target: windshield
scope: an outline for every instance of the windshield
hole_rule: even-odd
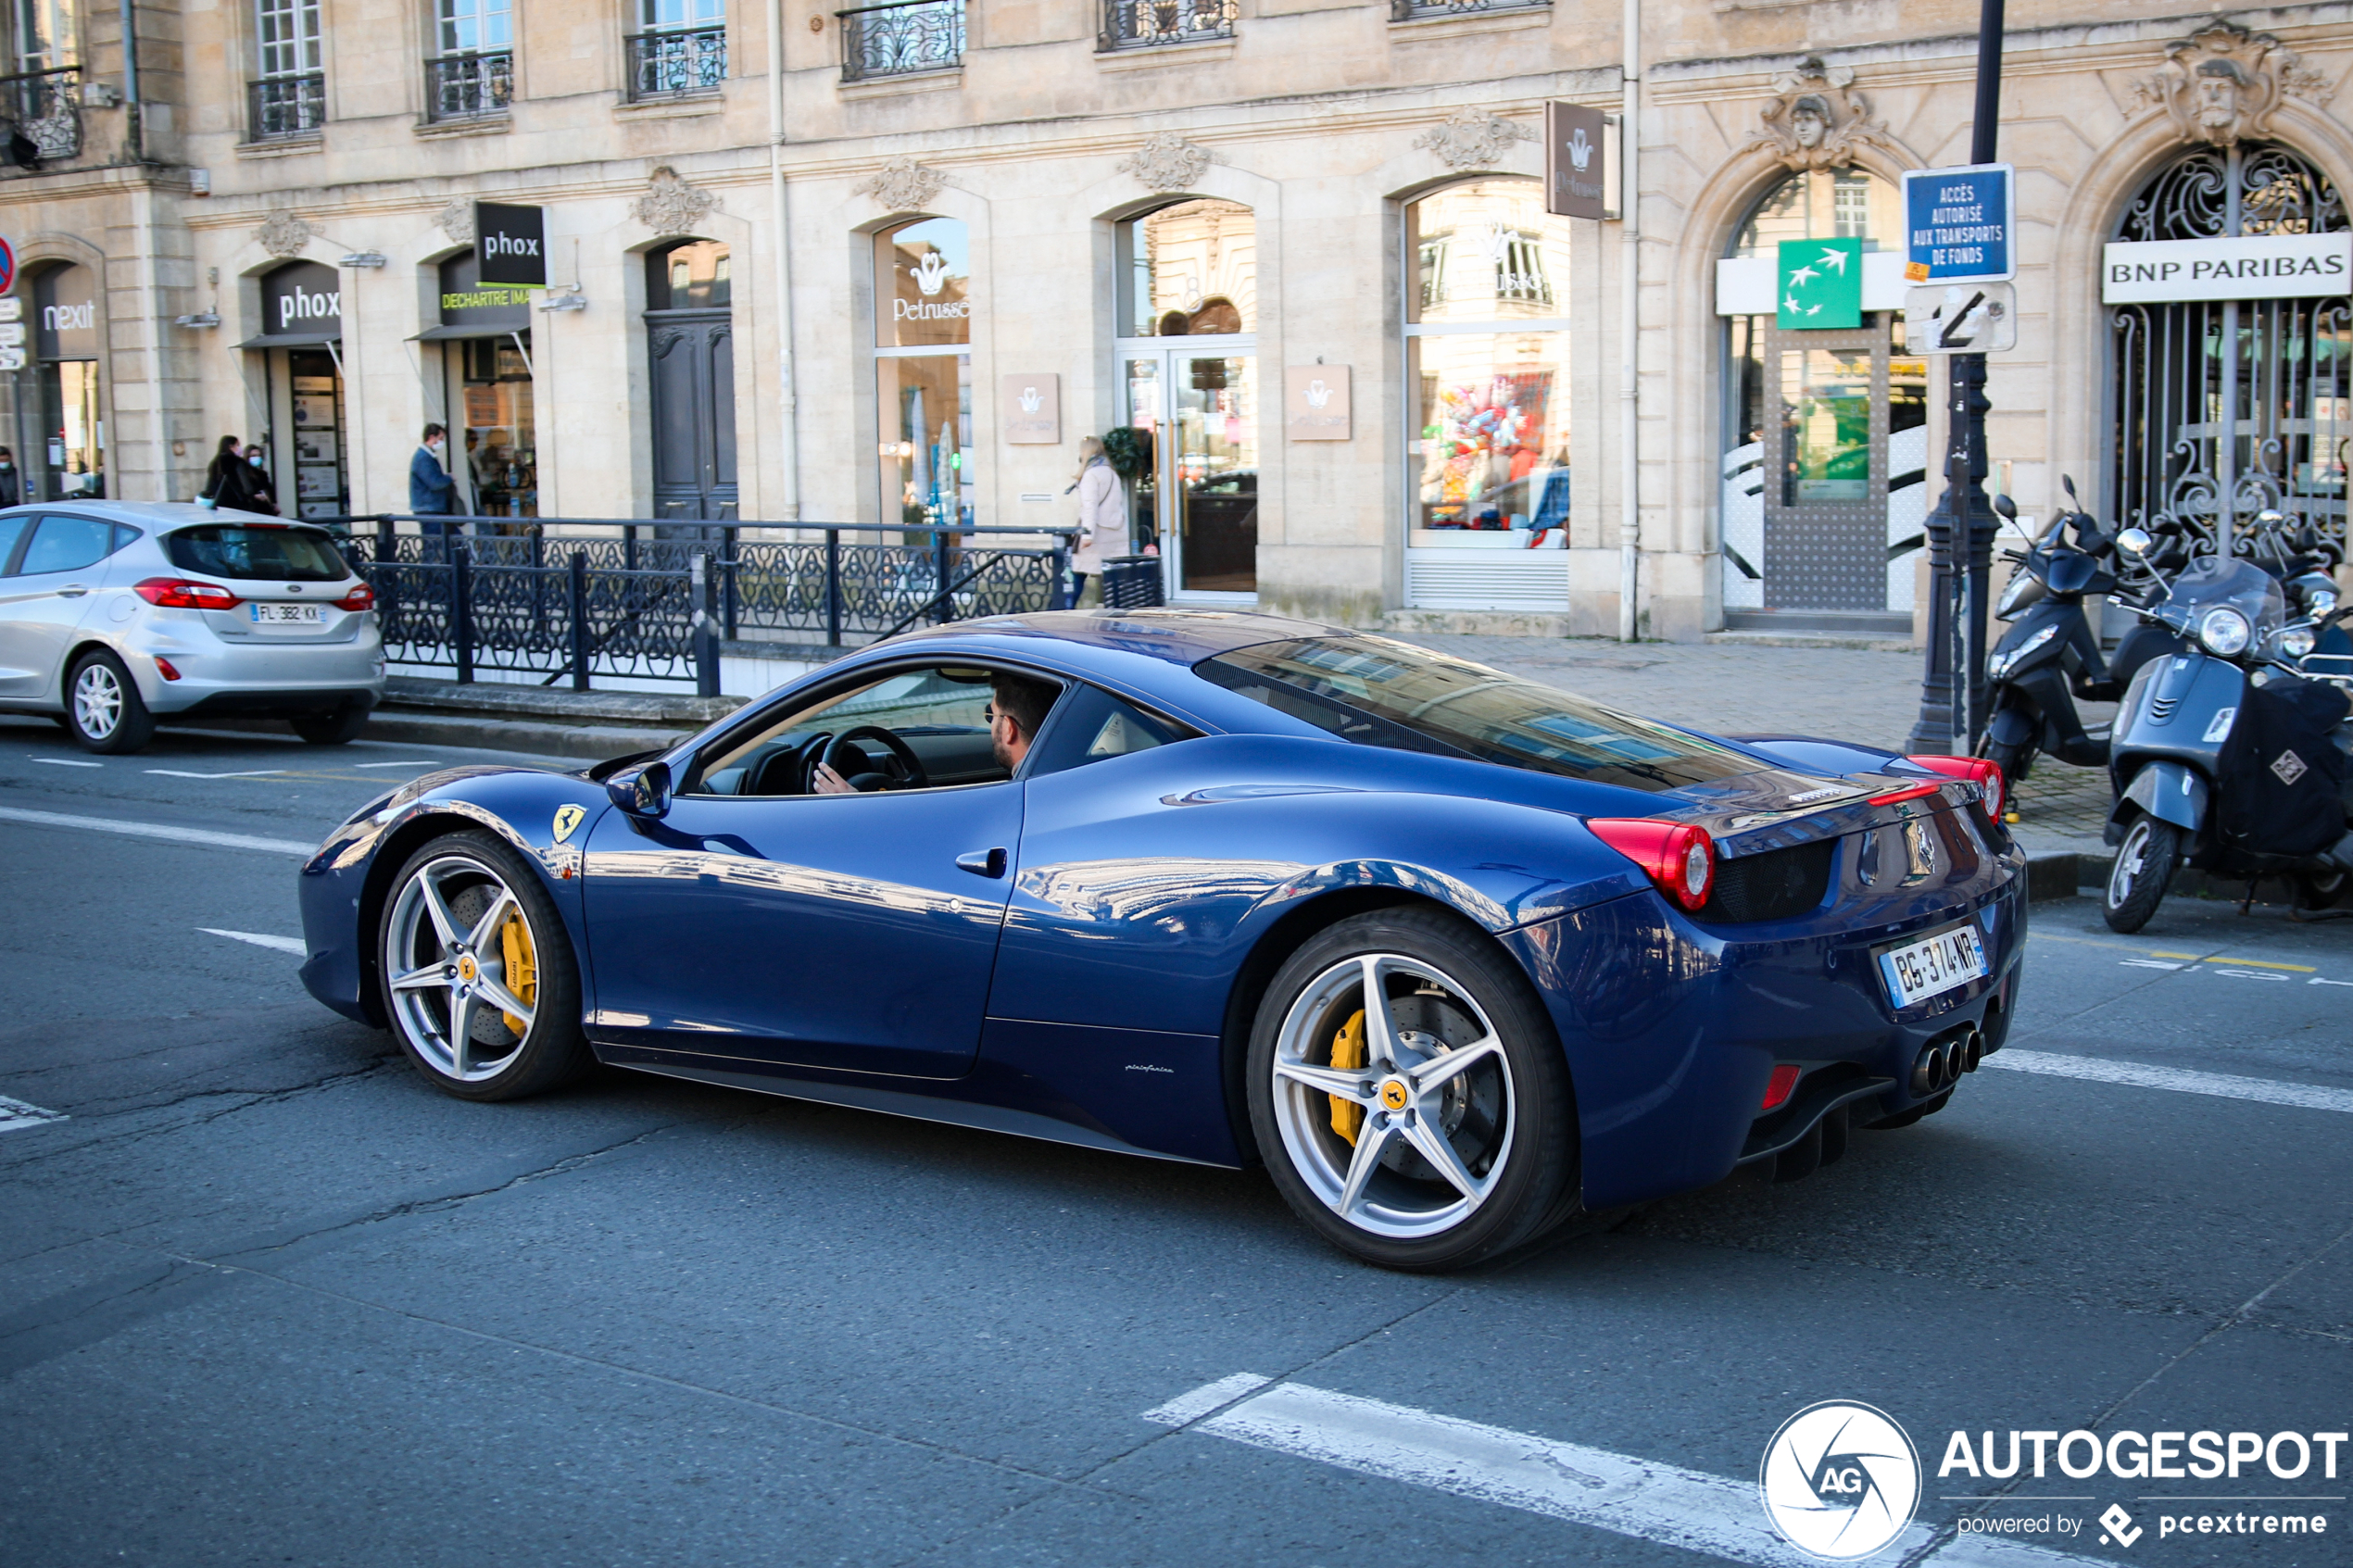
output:
[[[1557,689],[1401,643],[1366,635],[1298,639],[1247,647],[1213,658],[1194,668],[1204,678],[1354,743],[1456,756],[1654,792],[1762,771],[1758,760],[1676,729],[1610,709]]]
[[[233,580],[277,579],[291,582],[339,582],[351,573],[329,534],[314,529],[251,526],[221,523],[189,527],[166,535],[164,542],[170,561],[182,570]]]
[[[2285,623],[2285,596],[2277,580],[2242,558],[2200,557],[2168,584],[2168,596],[2160,609],[2160,619],[2178,629],[2188,629],[2209,609],[2227,606],[2246,616],[2253,632],[2253,642],[2259,647]]]

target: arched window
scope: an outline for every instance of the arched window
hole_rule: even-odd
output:
[[[1906,352],[1900,309],[1902,219],[1898,188],[1873,173],[1852,168],[1795,172],[1768,191],[1740,228],[1719,270],[1718,308],[1725,320],[1720,516],[1724,604],[1729,616],[1756,611],[1882,618],[1884,626],[1853,622],[1864,631],[1908,629],[1917,553],[1924,542],[1927,484],[1927,360]],[[1811,262],[1806,244],[1855,241],[1862,255],[1863,310],[1859,326],[1831,330],[1784,328],[1776,316],[1785,248]]]
[[[1570,514],[1570,222],[1546,214],[1539,182],[1512,178],[1478,180],[1442,188],[1404,206],[1406,378],[1404,402],[1414,420],[1408,458],[1406,591],[1409,605],[1429,608],[1567,608],[1567,557]]]
[[[2353,311],[2339,278],[2332,294],[2263,299],[2201,297],[2129,303],[2113,306],[2113,505],[2119,520],[2157,532],[2180,531],[2197,553],[2211,553],[2225,524],[2236,530],[2267,507],[2286,511],[2341,542],[2345,537],[2347,460],[2353,430]],[[2189,151],[2157,173],[2128,206],[2112,236],[2119,244],[2237,238],[2261,240],[2341,231],[2349,226],[2342,194],[2310,160],[2282,145],[2243,144]],[[2183,295],[2214,295],[2194,282],[2178,290]]]
[[[886,521],[951,526],[971,522],[975,482],[973,465],[970,326],[973,305],[967,225],[951,218],[925,218],[902,224],[875,236],[875,359],[879,475],[883,518]]]

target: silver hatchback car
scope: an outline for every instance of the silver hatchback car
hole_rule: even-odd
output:
[[[133,752],[147,743],[157,719],[193,720],[220,716],[284,718],[309,743],[340,745],[357,735],[384,691],[384,665],[372,591],[352,570],[329,533],[317,526],[188,504],[90,501],[29,505],[0,510],[0,709],[54,716],[82,747],[94,752]]]

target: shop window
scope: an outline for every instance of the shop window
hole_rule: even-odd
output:
[[[1406,300],[1407,400],[1417,424],[1409,457],[1409,545],[1426,547],[1494,546],[1542,549],[1566,547],[1570,511],[1570,349],[1567,320],[1556,314],[1567,295],[1569,224],[1544,212],[1541,186],[1531,180],[1478,180],[1440,189],[1405,207],[1406,251],[1418,270]]]
[[[41,497],[50,499],[98,498],[107,495],[107,426],[101,401],[99,322],[94,273],[80,265],[64,265],[42,270],[32,279],[32,349],[38,367],[40,407],[44,435]]]
[[[901,225],[875,236],[878,482],[883,518],[909,525],[969,526],[973,519],[975,476],[973,469],[970,321],[974,307],[967,228],[961,220],[930,217]]]
[[[1201,199],[1176,203],[1119,225],[1119,335],[1129,337],[1229,334],[1255,332],[1255,215],[1250,207],[1221,200]]]

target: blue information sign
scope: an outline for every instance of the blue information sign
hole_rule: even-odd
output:
[[[1946,169],[1906,171],[1901,178],[1906,228],[1906,282],[1910,283],[2009,281],[2016,273],[2013,168],[2004,163]]]

